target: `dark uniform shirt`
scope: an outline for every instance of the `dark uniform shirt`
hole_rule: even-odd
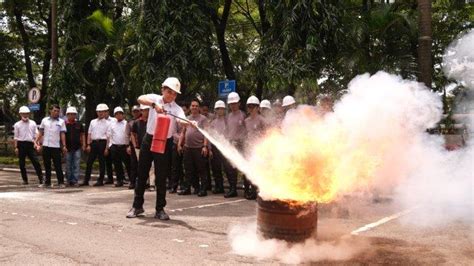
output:
[[[66,148],[70,151],[75,151],[81,148],[82,144],[81,146],[80,136],[85,132],[84,129],[83,125],[77,121],[75,121],[71,123],[68,121],[66,121],[66,130],[67,128],[66,135]]]
[[[138,149],[141,146],[143,138],[144,137],[146,133],[147,121],[142,119],[138,119],[134,121],[131,130],[131,132],[137,134],[137,141],[138,147],[134,147]]]

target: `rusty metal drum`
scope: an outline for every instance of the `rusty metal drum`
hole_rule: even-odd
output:
[[[317,229],[317,203],[312,203],[298,204],[298,202],[288,202],[276,200],[272,201],[266,201],[259,197],[258,196],[257,219],[257,226],[258,230],[263,237],[269,239],[278,239],[290,242],[302,242],[314,235],[316,235]]]

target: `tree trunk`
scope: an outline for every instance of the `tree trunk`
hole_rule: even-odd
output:
[[[47,47],[45,47],[45,52],[43,61],[42,72],[42,84],[41,89],[40,110],[34,113],[34,117],[35,121],[40,121],[41,118],[45,116],[46,111],[46,107],[48,100],[48,89],[49,85],[50,67],[52,57],[51,48],[52,50],[51,25],[51,12],[48,17],[45,21],[47,25]]]
[[[431,55],[432,43],[432,37],[431,14],[431,0],[418,0],[419,22],[418,54],[419,74],[419,81],[423,82],[428,88],[431,88],[432,78],[432,59]]]
[[[34,78],[31,59],[31,54],[29,37],[27,33],[26,32],[22,19],[23,13],[21,9],[16,5],[14,1],[13,0],[14,5],[13,10],[17,26],[20,32],[20,35],[23,43],[23,47],[25,62],[25,64],[27,75],[28,84],[30,88],[36,87],[36,83]]]
[[[235,74],[232,62],[230,58],[225,39],[225,34],[227,22],[231,6],[232,0],[226,0],[224,4],[223,14],[220,19],[218,15],[218,10],[212,9],[210,11],[211,18],[213,23],[215,27],[217,39],[218,44],[221,55],[221,57],[226,78],[231,80],[235,79]]]

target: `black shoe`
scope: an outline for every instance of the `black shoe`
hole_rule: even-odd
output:
[[[184,189],[186,190],[182,190],[177,193],[179,195],[191,195],[191,193],[190,189]]]
[[[24,181],[23,180],[22,185],[28,185],[28,181]]]
[[[92,186],[96,187],[100,186],[104,186],[104,183],[100,181],[97,182]]]
[[[249,191],[245,193],[244,197],[248,200],[255,200],[257,197],[257,193],[253,191]]]
[[[131,183],[130,183],[128,187],[128,189],[135,189],[135,185]]]
[[[205,190],[200,191],[197,195],[199,196],[197,197],[202,197],[207,196],[207,191]]]
[[[170,188],[168,192],[171,194],[173,194],[177,193],[177,188],[171,188],[171,190]]]
[[[228,191],[224,196],[224,198],[228,198],[237,197],[238,195],[237,191],[234,189],[232,189]]]
[[[131,208],[129,212],[127,213],[126,218],[135,218],[139,216],[143,216],[140,214],[142,214],[146,211],[142,208]]]
[[[215,194],[221,194],[225,192],[223,188],[222,187],[216,188],[218,187],[214,188],[214,190],[212,190],[212,193]]]
[[[114,184],[113,180],[108,180],[103,184]]]
[[[89,182],[83,182],[78,185],[80,186],[89,186]]]
[[[121,182],[117,182],[115,185],[115,187],[122,187],[123,185],[123,183]]]
[[[156,212],[154,217],[157,219],[162,220],[169,220],[170,218],[167,213],[163,210],[159,211]]]

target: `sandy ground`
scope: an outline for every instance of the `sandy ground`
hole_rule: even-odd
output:
[[[244,200],[242,196],[227,200],[220,195],[211,195],[207,197],[168,195],[166,209],[172,220],[163,222],[153,218],[155,197],[154,192],[147,192],[145,205],[146,217],[126,220],[125,215],[132,204],[133,192],[125,188],[115,188],[111,186],[96,188],[38,189],[34,180],[27,186],[22,186],[19,173],[0,171],[0,265],[21,264],[129,264],[192,265],[281,264],[277,259],[260,259],[238,255],[233,252],[227,235],[232,226],[256,222],[256,202]],[[456,222],[438,228],[423,228],[408,226],[396,218],[364,232],[350,236],[351,231],[402,211],[391,205],[390,199],[376,202],[353,199],[348,199],[342,204],[321,205],[319,211],[318,234],[317,240],[322,243],[339,241],[343,235],[350,246],[360,247],[360,251],[350,259],[315,261],[310,264],[335,265],[385,264],[474,265],[473,225]],[[410,219],[410,213],[404,215],[404,219]],[[317,253],[317,249],[310,251]]]

